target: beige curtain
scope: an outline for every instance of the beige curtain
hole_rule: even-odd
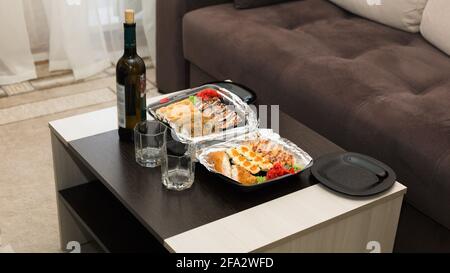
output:
[[[72,69],[76,79],[86,78],[104,70],[119,59],[123,50],[123,13],[126,8],[136,9],[138,52],[142,57],[152,56],[155,60],[155,0],[0,0],[0,34],[2,38],[0,45],[0,85],[23,81],[37,77],[34,71],[34,59],[49,59],[50,70]]]
[[[33,59],[30,47],[30,43],[25,20],[23,2],[15,0],[0,0],[0,81],[0,85],[10,84],[31,79],[36,77]]]

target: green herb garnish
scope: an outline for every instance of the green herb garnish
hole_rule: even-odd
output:
[[[296,173],[304,169],[303,168],[303,167],[299,165],[288,165],[288,164],[284,166],[286,168],[284,169],[290,170],[294,170],[295,173],[296,171]]]
[[[189,100],[193,103],[191,104],[195,104],[197,100],[197,97],[195,96],[189,96]]]
[[[257,180],[257,182],[258,184],[266,182],[266,177],[264,176],[256,176]]]

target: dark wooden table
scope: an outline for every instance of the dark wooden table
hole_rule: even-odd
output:
[[[228,221],[252,210],[257,214],[268,205],[280,202],[298,202],[286,199],[292,194],[307,194],[304,190],[309,188],[307,198],[312,198],[313,194],[319,194],[317,198],[340,198],[348,204],[334,214],[328,215],[323,219],[336,221],[358,210],[364,211],[369,206],[376,206],[380,201],[387,202],[403,195],[403,188],[399,186],[391,193],[371,199],[356,200],[337,195],[316,184],[308,170],[276,185],[253,192],[243,192],[225,183],[197,163],[194,186],[190,189],[182,192],[175,192],[167,190],[162,186],[160,168],[144,168],[135,163],[133,144],[120,142],[116,130],[106,130],[98,132],[88,122],[99,124],[104,119],[115,119],[107,116],[113,112],[107,109],[100,113],[91,113],[83,116],[51,123],[55,176],[57,190],[62,248],[69,241],[77,240],[82,243],[95,241],[104,251],[115,252],[140,252],[191,251],[184,244],[193,230],[193,241],[199,229],[206,228],[210,225],[220,225],[221,221]],[[280,135],[294,142],[314,158],[330,153],[342,151],[342,149],[303,125],[285,113],[280,112]],[[237,247],[233,250],[226,246],[223,250],[239,251],[259,251],[251,246],[247,249]],[[318,228],[326,222],[312,219],[310,225]],[[86,136],[79,137],[80,131],[74,133],[73,126],[79,126],[80,130],[86,130]],[[279,240],[271,242],[270,235],[267,239],[269,243],[255,242],[255,246],[263,243],[265,248]],[[204,246],[203,251],[222,250]],[[278,236],[288,230],[282,230],[272,234]],[[301,222],[292,223],[292,226],[305,224]],[[393,219],[398,216],[394,212]],[[389,232],[393,228],[388,226]]]

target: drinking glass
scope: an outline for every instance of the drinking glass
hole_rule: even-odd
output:
[[[163,158],[161,164],[162,182],[165,187],[171,190],[181,191],[189,188],[193,185],[195,174],[195,164],[193,159],[194,157],[193,149],[191,145],[182,143],[173,138],[170,130],[167,129],[163,151]]]
[[[164,146],[164,142],[165,132],[167,131],[167,127],[163,124],[157,121],[145,121],[137,124],[134,130],[135,150],[135,154],[136,162],[140,165],[144,167],[154,168],[155,167],[160,166],[161,162],[162,154],[162,150]]]

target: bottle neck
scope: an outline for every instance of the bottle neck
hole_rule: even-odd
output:
[[[136,24],[124,24],[124,31],[125,51],[125,56],[133,56],[137,54],[136,45]]]

